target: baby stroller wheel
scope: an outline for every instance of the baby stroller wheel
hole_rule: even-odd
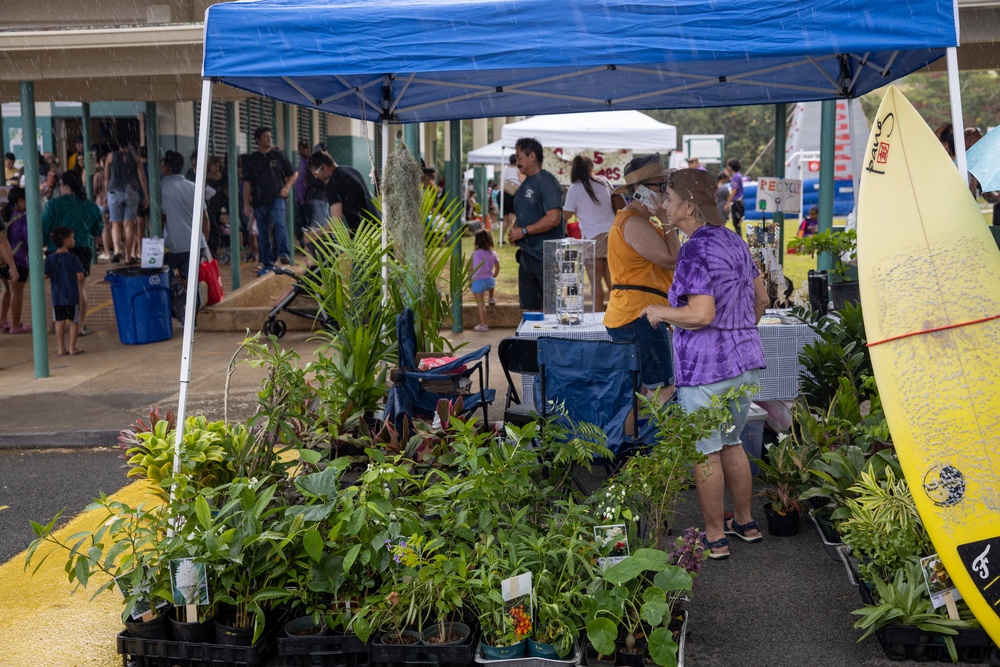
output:
[[[280,339],[284,336],[287,330],[287,324],[282,320],[274,319],[276,320],[269,320],[265,322],[264,329],[265,334],[273,335]]]

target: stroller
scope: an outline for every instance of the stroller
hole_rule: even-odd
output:
[[[262,330],[265,335],[273,335],[280,339],[287,332],[287,324],[277,317],[283,312],[310,319],[319,324],[323,328],[334,332],[338,327],[338,323],[313,301],[314,308],[293,307],[295,302],[300,296],[304,299],[311,298],[308,293],[307,284],[299,274],[274,265],[273,272],[294,278],[295,282],[287,294],[269,311],[267,321],[262,325]],[[307,268],[307,274],[311,277],[317,277],[317,267]]]

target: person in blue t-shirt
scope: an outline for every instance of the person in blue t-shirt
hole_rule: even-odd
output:
[[[84,268],[79,258],[70,251],[75,245],[74,232],[70,227],[55,227],[50,234],[51,242],[57,247],[56,251],[49,254],[45,261],[44,268],[45,276],[50,279],[55,333],[58,346],[57,356],[76,355],[84,352],[76,346],[79,331],[80,295],[79,285],[84,281]],[[69,342],[68,351],[64,339],[67,328],[69,332]]]

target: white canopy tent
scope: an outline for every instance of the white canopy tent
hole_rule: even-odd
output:
[[[470,165],[501,165],[504,161],[504,157],[501,146],[501,139],[471,151],[467,154],[467,163]]]
[[[586,148],[607,150],[614,149],[628,149],[640,153],[666,152],[676,150],[676,127],[658,121],[637,110],[613,111],[547,115],[534,116],[524,120],[504,125],[501,132],[501,148],[508,154],[513,151],[517,139],[528,137],[535,138],[545,147],[558,147],[567,150],[578,150]]]

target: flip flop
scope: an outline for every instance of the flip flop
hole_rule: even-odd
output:
[[[19,334],[30,333],[32,330],[31,326],[22,323],[19,327],[10,329],[10,334]]]
[[[707,537],[703,534],[701,537],[701,543],[703,547],[707,552],[710,559],[715,560],[723,560],[728,559],[730,555],[728,551],[729,542],[728,538],[724,537],[712,542],[707,542]],[[717,549],[726,547],[727,551],[723,553],[717,553],[712,551],[712,549]]]
[[[0,330],[8,331],[11,329],[11,325],[6,322],[2,322],[4,323],[0,323]]]
[[[91,330],[85,326],[80,329],[80,330],[78,334],[80,336],[86,336],[92,334]]]
[[[745,524],[739,524],[731,517],[727,517],[724,532],[727,535],[733,535],[746,542],[751,543],[757,543],[763,541],[763,535],[760,533],[758,524],[753,520]],[[752,530],[758,530],[757,535],[748,536],[746,533]]]
[[[57,352],[57,356],[67,356],[68,354],[68,352]]]
[[[86,351],[82,349],[77,349],[76,351],[72,351],[68,353],[73,356],[74,356],[82,354]]]

